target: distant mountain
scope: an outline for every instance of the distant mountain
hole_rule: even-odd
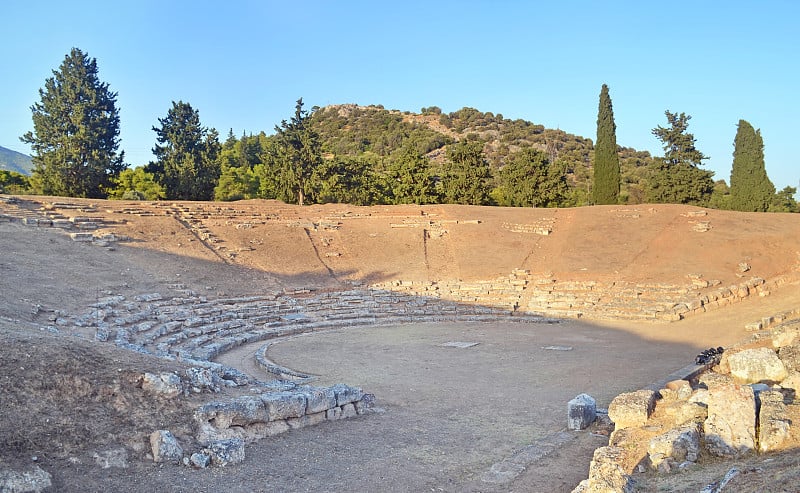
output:
[[[0,169],[21,173],[30,176],[33,166],[31,157],[25,154],[0,146]]]

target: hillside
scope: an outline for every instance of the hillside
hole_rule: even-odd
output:
[[[19,173],[30,176],[33,166],[31,157],[13,150],[0,146],[0,169]]]
[[[360,106],[353,104],[325,106],[314,113],[313,122],[326,150],[332,154],[358,157],[373,156],[390,163],[408,147],[431,158],[435,170],[444,160],[448,145],[463,140],[478,140],[484,144],[484,154],[493,170],[501,169],[517,151],[525,147],[533,147],[547,153],[551,164],[563,168],[574,190],[584,191],[589,189],[593,148],[592,139],[572,134],[559,129],[549,129],[539,124],[520,119],[510,120],[501,115],[466,107],[452,113],[444,113],[437,107],[423,108],[421,113],[388,110],[381,106]],[[621,146],[619,150],[622,178],[622,195],[631,203],[642,202],[646,167],[654,162],[649,152]],[[581,197],[576,197],[576,203],[580,204]]]

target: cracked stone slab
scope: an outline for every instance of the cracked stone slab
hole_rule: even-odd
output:
[[[540,348],[544,350],[563,351],[569,351],[573,350],[573,346],[571,346],[550,345],[552,346],[544,346]]]
[[[449,341],[438,345],[441,347],[451,347],[455,348],[464,349],[476,346],[480,343],[476,342],[454,341]]]

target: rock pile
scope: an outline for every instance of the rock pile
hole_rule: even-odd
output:
[[[725,350],[718,364],[691,382],[684,380],[670,382],[658,391],[644,390],[621,394],[610,403],[608,415],[615,424],[608,446],[597,449],[587,478],[573,492],[603,492],[634,491],[634,473],[650,469],[662,474],[692,466],[704,457],[741,458],[752,454],[778,451],[786,447],[792,432],[792,425],[800,416],[800,406],[794,400],[800,381],[797,364],[800,353],[800,320],[793,320],[780,325],[770,331],[757,334],[747,343]]]

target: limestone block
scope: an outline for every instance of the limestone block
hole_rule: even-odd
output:
[[[245,459],[245,451],[244,440],[237,438],[217,440],[210,443],[207,450],[213,464],[224,467],[229,464],[242,463]]]
[[[664,406],[664,414],[670,417],[675,425],[679,425],[691,422],[697,422],[702,423],[707,417],[707,407],[696,402],[691,402],[687,400],[680,400],[668,404]]]
[[[588,485],[585,491],[600,493],[629,493],[633,491],[633,483],[628,475],[624,471],[622,464],[624,457],[624,453],[623,448],[607,446],[596,449],[593,455],[593,459],[590,463]]]
[[[666,383],[665,386],[666,388],[675,392],[677,399],[687,399],[691,396],[692,392],[691,384],[686,380],[679,379],[681,380],[674,380]]]
[[[698,377],[698,385],[702,388],[709,389],[716,386],[721,386],[730,385],[734,383],[733,379],[728,375],[721,374],[714,371],[707,371]],[[724,366],[720,363],[720,367]]]
[[[679,464],[685,461],[696,462],[700,449],[700,435],[698,429],[697,424],[691,424],[672,429],[665,433],[657,436],[651,439],[648,445],[648,456],[654,469],[658,469],[660,464],[665,461],[673,461]]]
[[[645,423],[653,411],[657,394],[652,390],[639,390],[634,392],[626,393],[621,394],[614,398],[609,406],[608,413],[610,418],[615,424],[616,428],[625,428],[633,426],[639,426]]]
[[[307,414],[301,417],[297,418],[290,418],[286,420],[286,424],[292,429],[296,429],[315,425],[325,421],[326,417],[326,411],[311,414]]]
[[[732,384],[712,387],[708,391],[707,405],[708,409],[708,417],[704,423],[704,428],[706,448],[714,455],[725,457],[741,457],[754,451],[756,444],[756,402],[752,387]]]
[[[246,426],[261,422],[265,422],[269,420],[269,416],[262,400],[259,396],[241,396],[227,402],[214,402],[206,403],[195,411],[194,418],[199,424],[209,424],[217,429],[226,429],[232,426]]]
[[[790,425],[790,421],[786,415],[786,407],[783,400],[784,398],[782,392],[769,390],[771,391],[763,391],[759,393],[760,406],[759,415],[759,451],[763,453],[779,449],[781,445],[789,435]]]
[[[336,395],[334,389],[330,387],[325,388],[311,387],[304,387],[302,391],[306,395],[307,405],[306,414],[313,414],[323,412],[337,406]]]
[[[307,402],[305,394],[300,392],[283,391],[261,394],[260,397],[265,406],[269,421],[284,420],[288,418],[294,418],[302,416],[306,413]]]
[[[800,371],[800,344],[795,343],[787,346],[781,347],[778,352],[779,358],[788,372],[796,372]]]
[[[169,430],[157,430],[150,435],[150,441],[154,462],[164,462],[181,463],[183,456],[183,450],[176,439]]]
[[[779,382],[789,375],[783,363],[773,349],[762,347],[760,348],[746,349],[730,356],[728,359],[731,374],[738,383]]]
[[[585,393],[577,396],[568,402],[567,406],[568,422],[568,429],[573,430],[583,430],[593,423],[596,417],[596,402],[594,398]]]
[[[183,390],[183,385],[179,376],[174,373],[167,372],[156,375],[149,373],[144,373],[141,380],[142,390],[161,397],[172,398],[181,394]]]
[[[0,469],[0,491],[12,493],[33,492],[49,491],[52,486],[52,478],[50,474],[36,465],[32,469],[21,472],[13,470]]]
[[[800,327],[781,327],[774,330],[772,335],[773,347],[776,349],[795,344],[796,341],[800,340]]]
[[[337,406],[341,407],[346,404],[358,401],[363,397],[363,392],[360,388],[352,387],[342,384],[337,384],[331,387],[335,393]]]

